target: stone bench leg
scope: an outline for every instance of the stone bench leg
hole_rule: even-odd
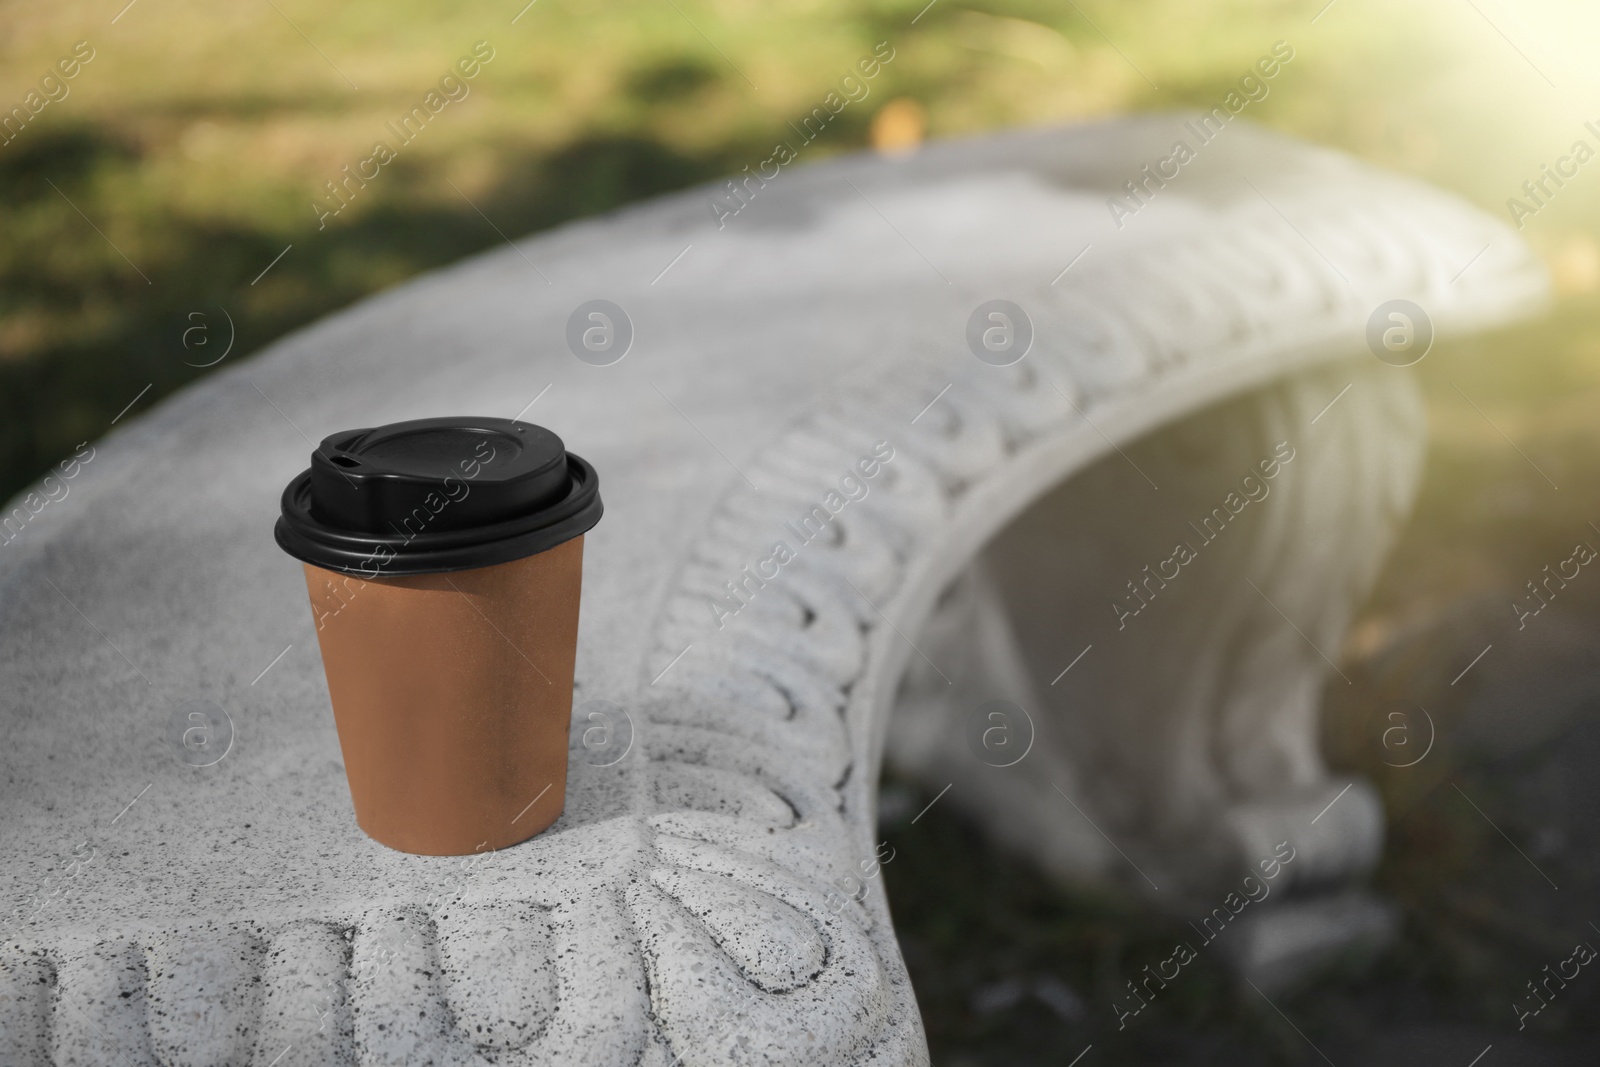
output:
[[[1336,666],[1344,636],[1415,493],[1423,450],[1423,412],[1411,378],[1384,366],[1352,364],[1309,372],[1168,427],[1059,486],[998,535],[944,597],[917,643],[954,683],[913,657],[886,745],[890,763],[936,790],[953,783],[947,799],[997,840],[1065,881],[1127,887],[1180,914],[1206,912],[1285,841],[1296,856],[1272,885],[1276,900],[1337,892],[1368,873],[1381,851],[1384,818],[1371,785],[1327,770],[1317,747],[1322,687],[1348,684]],[[1010,767],[998,753],[980,759],[971,746],[972,710],[997,697],[1026,708],[1036,735],[1028,755]],[[1381,921],[1369,908],[1349,924],[1351,936]],[[1014,730],[1013,755],[1029,729],[1019,720]],[[1194,550],[1185,564],[1178,543]]]

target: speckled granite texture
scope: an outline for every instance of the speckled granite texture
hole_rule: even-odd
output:
[[[921,1027],[879,883],[845,897],[874,855],[874,792],[892,705],[938,595],[992,535],[1074,471],[1206,405],[1347,360],[1373,364],[1361,334],[1373,306],[1397,296],[1424,303],[1442,331],[1498,323],[1538,304],[1543,274],[1507,229],[1444,195],[1238,124],[1117,230],[1104,200],[1170,146],[1181,120],[1158,117],[932,146],[903,160],[858,157],[782,173],[720,231],[703,188],[573,225],[417,279],[286,338],[99,440],[70,491],[0,551],[0,901],[0,1063],[167,1064],[915,1064],[927,1060]],[[568,809],[548,833],[496,854],[454,859],[400,855],[364,838],[353,820],[300,568],[272,544],[279,492],[321,436],[341,428],[463,412],[513,416],[525,410],[600,469],[607,515],[587,539]],[[1037,331],[1031,354],[1007,369],[978,362],[962,339],[973,307],[997,296],[1026,307]],[[636,332],[627,357],[604,368],[578,360],[565,345],[568,315],[596,297],[621,305]],[[879,441],[894,449],[864,498],[842,507],[824,535],[801,545],[785,527],[821,501]],[[231,722],[231,747],[211,766],[191,766],[168,736],[188,701],[214,702]],[[710,601],[771,556],[779,540],[794,553],[721,629]]]

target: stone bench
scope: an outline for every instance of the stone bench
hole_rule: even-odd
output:
[[[0,796],[0,1064],[905,1064],[926,1062],[925,1041],[881,888],[874,807],[884,757],[1062,879],[1128,888],[1169,909],[1208,908],[1281,842],[1291,842],[1284,909],[1344,903],[1381,846],[1381,812],[1370,787],[1329,775],[1316,750],[1319,691],[1336,673],[1342,635],[1417,484],[1424,431],[1411,374],[1376,360],[1364,338],[1375,307],[1413,299],[1442,334],[1508,321],[1540,304],[1544,274],[1509,229],[1439,192],[1239,124],[1163,185],[1125,189],[1182,134],[1181,117],[1165,116],[935,145],[902,159],[851,157],[742,186],[747,206],[729,218],[726,187],[693,190],[505,246],[368,299],[218,373],[92,445],[68,489],[0,550],[0,688],[6,708]],[[354,824],[299,565],[272,544],[279,491],[324,433],[399,419],[460,413],[518,416],[550,426],[601,471],[607,516],[588,537],[567,812],[550,831],[518,847],[462,859],[407,856],[370,842]],[[975,308],[998,297],[1024,309],[1034,338],[1021,361],[966,341]],[[607,326],[573,311],[594,298],[620,306]]]

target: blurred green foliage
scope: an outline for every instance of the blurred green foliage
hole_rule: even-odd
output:
[[[746,0],[627,0],[598,7],[563,0],[327,6],[296,0],[221,9],[192,0],[111,5],[98,1],[0,7],[0,104],[18,103],[81,40],[95,53],[55,100],[0,149],[0,499],[16,491],[83,440],[98,437],[145,386],[137,411],[196,378],[219,349],[184,348],[183,337],[221,342],[223,308],[238,329],[232,362],[297,326],[410,276],[500,241],[463,195],[512,236],[723,174],[759,157],[875,41],[889,40],[898,53],[864,104],[809,151],[812,159],[865,146],[871,117],[895,97],[918,102],[932,138],[1014,124],[1072,121],[1143,109],[1211,105],[1275,40],[1289,41],[1297,56],[1250,117],[1460,189],[1493,209],[1566,144],[1584,116],[1542,82],[1544,69],[1570,87],[1588,68],[1550,49],[1580,45],[1595,16],[1564,0],[1543,0],[1501,20],[1515,47],[1476,13],[1441,3],[1393,11],[1366,0],[1340,0],[1335,6],[1268,0],[1042,3],[804,0],[775,9]],[[344,166],[366,158],[375,139],[481,39],[495,51],[463,100],[450,106],[323,230],[312,206]],[[1543,246],[1575,266],[1581,289],[1594,287],[1593,194],[1572,193],[1533,221]]]

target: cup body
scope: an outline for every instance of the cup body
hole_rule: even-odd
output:
[[[516,844],[549,827],[563,812],[584,541],[581,534],[550,548],[509,562],[449,572],[364,578],[304,563],[307,585],[357,822],[368,835],[388,847],[420,855],[462,855]]]

